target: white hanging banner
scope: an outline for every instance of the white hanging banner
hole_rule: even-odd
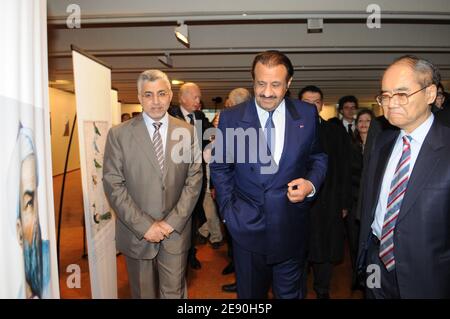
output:
[[[0,128],[1,153],[0,160],[0,298],[59,298],[59,287],[56,248],[54,210],[48,95],[47,32],[46,0],[2,0],[0,6],[0,42],[2,46],[0,53],[0,114],[2,114]]]
[[[83,193],[84,211],[88,249],[91,289],[93,298],[117,298],[116,252],[115,241],[115,225],[112,211],[109,206],[103,190],[103,156],[107,133],[112,124],[111,85],[111,70],[100,61],[79,49],[72,48],[73,65],[77,110],[77,119],[80,153],[80,161]]]
[[[122,103],[118,102],[118,91],[114,89],[112,89],[111,92],[111,97],[112,117],[112,126],[115,126],[121,123],[121,104]]]

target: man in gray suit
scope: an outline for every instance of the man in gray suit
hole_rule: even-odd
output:
[[[143,108],[142,114],[111,129],[108,134],[105,150],[103,180],[105,192],[111,206],[117,214],[116,235],[117,247],[126,257],[129,281],[133,298],[187,298],[187,289],[185,280],[187,253],[190,246],[191,214],[200,192],[202,180],[201,153],[192,126],[169,115],[167,111],[173,95],[169,79],[166,74],[158,70],[147,70],[140,74],[137,84],[139,100]]]

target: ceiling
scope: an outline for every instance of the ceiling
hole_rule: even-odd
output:
[[[326,104],[334,105],[340,96],[352,94],[359,98],[362,105],[371,106],[374,102],[373,96],[378,92],[380,78],[384,69],[394,58],[406,53],[419,55],[429,59],[440,67],[446,89],[450,87],[450,0],[377,0],[381,13],[380,28],[369,28],[366,22],[373,11],[367,12],[367,6],[375,1],[357,0],[338,1],[330,0],[302,1],[298,0],[281,0],[266,2],[259,0],[236,1],[184,0],[147,1],[143,0],[77,0],[81,15],[81,28],[67,28],[66,21],[69,15],[68,9],[73,0],[48,0],[48,30],[49,76],[53,87],[73,91],[73,79],[71,53],[72,44],[88,52],[112,67],[112,86],[117,89],[121,103],[137,103],[136,79],[140,72],[146,69],[155,68],[165,71],[171,79],[196,82],[200,86],[206,107],[222,107],[211,100],[216,97],[226,98],[228,92],[237,87],[252,88],[250,67],[256,53],[269,49],[277,49],[287,54],[293,63],[295,70],[291,91],[295,97],[303,86],[311,84],[318,85],[324,91]],[[181,20],[189,26],[190,47],[186,47],[175,38],[174,29]],[[323,18],[323,33],[308,33],[307,18]],[[173,67],[169,68],[158,61],[158,57],[168,52],[173,60]],[[178,86],[172,86],[176,95]]]

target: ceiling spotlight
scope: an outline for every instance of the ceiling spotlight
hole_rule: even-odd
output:
[[[307,23],[308,33],[322,33],[323,31],[323,19],[321,18],[309,18],[308,20],[307,18]]]
[[[181,80],[177,80],[175,79],[171,81],[171,84],[176,85],[180,85],[185,83],[185,82]]]
[[[175,28],[175,34],[176,36],[184,45],[189,46],[189,42],[188,27],[184,22],[179,22],[180,25],[176,27]]]
[[[161,63],[170,68],[174,67],[173,66],[173,62],[172,58],[171,58],[169,53],[165,53],[165,55],[163,56],[159,56],[158,59]]]

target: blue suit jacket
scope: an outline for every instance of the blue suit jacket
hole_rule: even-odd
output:
[[[246,139],[240,146],[237,137],[226,133],[226,129],[261,129],[254,98],[244,103],[221,112],[219,128],[222,133],[224,144],[220,144],[220,137],[216,134],[215,162],[211,163],[211,177],[215,185],[220,212],[234,240],[244,249],[266,255],[269,263],[279,262],[294,257],[304,258],[307,249],[309,212],[311,197],[300,203],[291,203],[287,197],[287,184],[295,178],[304,178],[312,182],[317,192],[325,177],[327,166],[327,156],[320,148],[318,130],[318,117],[316,108],[310,104],[286,99],[286,120],[284,146],[277,172],[273,174],[262,174],[262,169],[266,166],[259,157],[254,160],[260,148],[266,148],[266,141],[258,135],[256,143]],[[244,162],[238,160],[245,158]]]
[[[450,129],[442,125],[435,119],[424,141],[410,177],[396,224],[394,235],[394,246],[396,262],[396,272],[401,298],[450,298],[450,166],[449,162],[450,154]],[[359,271],[366,272],[366,254],[370,240],[371,228],[374,219],[376,207],[381,189],[382,179],[399,131],[387,130],[378,137],[369,162],[366,181],[363,186],[365,195],[362,204],[361,226],[358,265]]]

